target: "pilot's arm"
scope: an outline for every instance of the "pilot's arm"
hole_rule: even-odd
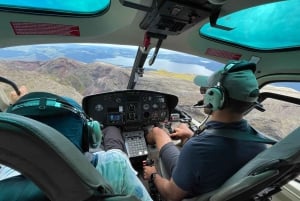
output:
[[[166,200],[175,201],[179,201],[185,198],[188,193],[176,185],[172,178],[169,180],[162,177],[157,173],[155,166],[144,166],[144,179],[149,180],[153,180],[154,183],[160,193]]]
[[[189,128],[186,123],[182,123],[177,127],[175,128],[173,133],[170,133],[170,137],[173,139],[181,139],[183,145],[189,138],[191,138],[194,134],[194,132],[190,129]]]

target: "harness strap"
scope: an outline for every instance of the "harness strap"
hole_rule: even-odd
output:
[[[205,132],[211,135],[220,136],[234,139],[246,141],[256,142],[261,143],[274,145],[277,141],[266,136],[258,131],[252,127],[249,128],[251,128],[249,132],[247,133],[233,129],[221,128],[223,129],[211,129],[209,128],[205,130]]]

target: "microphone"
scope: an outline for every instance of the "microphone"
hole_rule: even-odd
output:
[[[194,107],[199,106],[203,106],[204,104],[204,100],[199,100],[194,106],[193,104]]]
[[[256,101],[254,108],[260,111],[261,112],[265,112],[265,109],[261,103],[257,102]]]
[[[209,103],[205,105],[204,104],[204,100],[202,100],[198,101],[195,105],[192,106],[195,108],[212,108],[212,104],[210,103]]]

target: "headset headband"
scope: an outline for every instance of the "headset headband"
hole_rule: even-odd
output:
[[[15,112],[19,111],[23,115],[30,115],[34,116],[34,115],[31,109],[32,107],[36,107],[37,110],[38,108],[39,114],[37,115],[49,115],[48,110],[46,113],[46,108],[48,107],[52,107],[58,109],[58,110],[52,111],[54,115],[55,114],[60,113],[65,111],[59,111],[62,109],[64,109],[73,113],[80,116],[83,120],[89,119],[85,113],[68,103],[62,100],[54,98],[42,97],[40,98],[33,98],[24,100],[17,103],[8,108],[8,112]]]
[[[254,63],[249,63],[245,61],[241,60],[243,61],[235,61],[228,64],[224,67],[224,69],[223,73],[228,73],[241,71],[246,70],[252,70],[253,74],[256,70],[256,64]]]

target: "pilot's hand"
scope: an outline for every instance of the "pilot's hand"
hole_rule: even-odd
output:
[[[143,166],[143,170],[144,174],[143,176],[145,180],[150,180],[151,178],[151,174],[153,173],[157,173],[156,167],[154,166]]]
[[[188,125],[184,123],[180,123],[178,127],[174,128],[174,132],[170,134],[170,137],[173,139],[179,139],[184,140],[189,138],[193,136],[193,134],[194,134],[192,130],[190,130],[188,126],[186,126]]]
[[[157,140],[161,137],[159,136],[166,135],[169,139],[169,136],[164,129],[157,127],[154,126],[150,128],[147,133],[145,137],[146,137],[146,140],[148,144],[153,145],[157,143]]]
[[[25,87],[24,85],[20,87],[19,90],[20,91],[20,95],[17,94],[16,91],[12,91],[10,92],[10,96],[11,104],[14,104],[19,98],[28,93],[28,91],[26,87],[26,85]]]

